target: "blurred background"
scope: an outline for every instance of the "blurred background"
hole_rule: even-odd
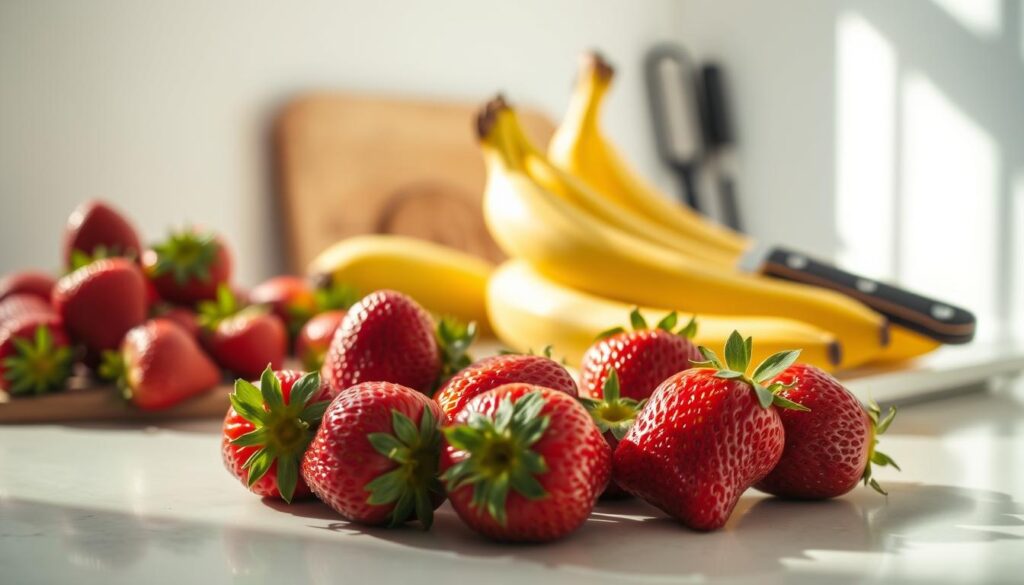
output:
[[[1021,0],[824,0],[522,1],[513,3],[482,0],[272,2],[0,0],[0,273],[24,267],[58,268],[60,229],[73,206],[89,197],[107,198],[137,221],[146,238],[158,239],[171,224],[197,223],[221,231],[236,250],[241,283],[252,284],[283,269],[286,261],[278,216],[271,128],[286,103],[307,91],[338,91],[480,103],[499,89],[557,121],[566,107],[580,52],[597,47],[617,66],[616,84],[603,118],[608,132],[639,170],[670,193],[678,191],[674,174],[659,160],[643,74],[644,55],[656,41],[682,44],[696,61],[713,60],[724,72],[735,134],[734,175],[746,230],[759,238],[785,242],[862,272],[936,294],[975,310],[981,338],[1024,332],[1024,10]]]

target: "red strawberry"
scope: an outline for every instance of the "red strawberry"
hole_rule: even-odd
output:
[[[317,373],[304,374],[293,370],[273,371],[268,367],[261,375],[259,387],[242,379],[236,380],[234,392],[230,396],[231,404],[223,423],[222,440],[222,456],[226,468],[255,494],[265,497],[276,497],[291,503],[293,498],[305,498],[311,495],[309,488],[299,475],[299,465],[328,404]]]
[[[646,403],[646,399],[638,401],[630,398],[621,397],[617,373],[615,369],[610,369],[605,379],[600,399],[581,397],[580,401],[586,409],[603,435],[613,454],[619,442],[626,434],[633,424],[637,416]],[[612,478],[601,497],[609,498],[620,498],[629,495]]]
[[[318,314],[305,323],[300,330],[295,342],[295,354],[306,370],[320,370],[322,366],[334,335],[339,327],[347,312],[343,310],[332,310]]]
[[[103,362],[98,372],[105,380],[116,380],[124,395],[135,406],[144,410],[157,410],[171,407],[191,397],[213,389],[221,380],[220,371],[199,346],[197,342],[175,323],[162,319],[153,319],[131,329],[125,336],[119,351],[108,351],[103,354]]]
[[[408,296],[392,290],[381,290],[370,294],[351,307],[332,341],[321,373],[325,381],[335,394],[348,387],[366,381],[386,381],[406,386],[425,393],[432,391],[446,370],[454,371],[469,364],[465,352],[472,340],[475,330],[474,324],[461,329],[447,320],[441,322],[435,335],[434,322],[429,313]]]
[[[873,402],[866,411],[857,398],[834,378],[818,368],[805,364],[795,364],[774,378],[772,382],[784,386],[779,395],[810,408],[809,412],[785,410],[779,412],[785,431],[785,448],[779,462],[769,474],[754,486],[759,490],[783,497],[805,499],[819,499],[835,497],[847,493],[861,481],[882,493],[886,493],[872,476],[871,464],[898,467],[890,457],[876,450],[877,436],[885,432],[896,415],[894,408],[880,421],[881,411]]]
[[[339,393],[328,406],[316,435],[306,452],[301,465],[302,476],[315,495],[348,520],[364,524],[397,526],[415,517],[427,529],[431,524],[434,510],[445,498],[436,474],[441,441],[437,426],[446,420],[435,402],[417,391],[400,385],[386,382],[366,382],[348,388]]]
[[[600,399],[605,381],[610,369],[615,369],[618,374],[621,396],[637,400],[646,399],[669,376],[692,367],[691,361],[702,361],[700,353],[690,339],[696,332],[696,323],[693,319],[676,334],[672,330],[677,323],[677,316],[674,311],[661,320],[654,329],[650,329],[638,309],[634,309],[630,316],[634,331],[625,331],[621,326],[602,333],[598,340],[584,354],[580,369],[580,391],[583,396]]]
[[[73,339],[82,343],[94,353],[117,348],[129,329],[145,321],[147,314],[146,288],[145,279],[138,267],[129,260],[121,258],[99,259],[61,278],[54,289],[53,305],[62,318],[67,331]]]
[[[295,276],[284,275],[271,278],[253,288],[249,294],[249,299],[252,303],[265,305],[287,325],[290,336],[294,337],[305,323],[316,312],[317,306],[313,289],[306,280]]]
[[[128,220],[105,202],[93,200],[82,204],[74,210],[68,219],[64,235],[63,253],[65,266],[72,269],[77,269],[96,259],[114,257],[125,257],[137,260],[140,256],[141,247],[136,230]]]
[[[587,518],[609,479],[611,460],[609,448],[584,408],[572,397],[564,392],[527,384],[506,384],[475,397],[457,415],[452,425],[443,429],[445,444],[441,458],[442,476],[455,512],[470,528],[490,538],[508,541],[548,541],[562,537],[579,527]]]
[[[199,301],[214,299],[220,285],[230,282],[232,267],[231,257],[224,242],[215,234],[187,229],[177,232],[173,232],[166,241],[153,247],[143,255],[143,264],[161,298],[178,304],[193,304]]]
[[[8,321],[34,314],[39,314],[56,315],[56,312],[50,303],[43,300],[35,295],[24,293],[18,293],[9,296],[0,301],[0,326],[3,326]]]
[[[193,337],[197,339],[200,339],[201,328],[199,322],[199,318],[196,312],[188,308],[180,306],[164,305],[154,310],[154,317],[165,319],[173,322],[177,324]]]
[[[751,340],[733,332],[726,344],[726,368],[711,350],[701,347],[701,351],[708,361],[700,363],[698,369],[686,370],[668,378],[655,391],[629,431],[620,442],[614,454],[614,479],[624,490],[643,499],[696,530],[712,530],[724,525],[743,492],[768,474],[781,457],[784,444],[784,429],[775,405],[793,408],[804,408],[776,394],[782,386],[774,383],[767,388],[761,385],[794,362],[799,351],[780,352],[766,359],[749,378],[745,375],[751,354]]]
[[[203,338],[204,344],[218,364],[244,378],[255,378],[269,365],[275,369],[281,367],[287,355],[288,347],[287,331],[282,321],[264,307],[258,306],[241,307],[231,290],[225,285],[218,290],[217,301],[204,301],[200,303],[200,322],[204,329]]]
[[[11,395],[28,394],[40,394],[65,388],[70,375],[74,357],[59,318],[55,314],[35,313],[12,320],[0,327],[0,390],[8,391]]]
[[[55,284],[55,279],[49,275],[41,272],[31,271],[24,271],[9,274],[0,279],[0,301],[16,294],[25,294],[35,296],[49,303],[52,295],[52,290]]]
[[[579,396],[576,383],[563,366],[546,356],[509,354],[504,354],[483,359],[460,371],[445,384],[435,397],[441,408],[450,418],[455,416],[462,407],[477,395],[505,384],[519,382],[559,390],[573,397]]]

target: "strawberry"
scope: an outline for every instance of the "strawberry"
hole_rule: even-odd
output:
[[[475,324],[463,328],[448,320],[442,320],[435,333],[434,321],[428,312],[406,295],[392,290],[381,290],[368,295],[352,306],[343,320],[331,343],[322,371],[323,378],[335,394],[350,386],[366,381],[386,381],[409,387],[424,393],[431,392],[446,372],[453,372],[469,364],[465,352],[475,335]]]
[[[64,389],[71,374],[74,356],[59,318],[55,314],[35,313],[11,320],[0,328],[0,390],[8,391],[11,395],[28,394],[39,394]]]
[[[446,420],[436,403],[418,391],[389,382],[366,382],[349,387],[338,394],[329,405],[313,440],[302,459],[301,475],[315,495],[348,520],[364,524],[397,526],[415,517],[425,529],[431,526],[434,511],[445,498],[436,474],[441,440],[437,427]]]
[[[768,474],[782,455],[784,444],[784,429],[775,405],[787,408],[805,409],[780,395],[781,384],[773,382],[767,387],[762,385],[795,361],[800,351],[780,352],[769,357],[756,368],[752,376],[746,375],[751,353],[751,340],[733,332],[725,347],[726,367],[709,348],[699,348],[708,361],[699,363],[697,368],[677,373],[666,380],[656,389],[630,429],[620,442],[614,454],[614,479],[624,490],[643,499],[696,530],[714,530],[724,525],[743,492]]]
[[[50,303],[41,299],[35,295],[24,293],[17,293],[9,296],[0,301],[0,326],[3,326],[6,322],[29,315],[36,314],[56,315],[56,312]]]
[[[782,497],[804,499],[832,498],[847,493],[861,481],[883,494],[887,494],[872,476],[872,464],[899,468],[891,458],[876,449],[877,437],[889,427],[897,412],[894,408],[882,419],[879,406],[873,403],[866,410],[855,396],[834,378],[822,370],[808,364],[794,364],[774,378],[773,383],[784,385],[779,395],[808,407],[810,412],[784,410],[779,413],[785,430],[785,448],[779,462],[767,476],[754,486],[759,490]]]
[[[307,321],[300,330],[295,342],[295,354],[306,370],[320,370],[322,366],[334,335],[348,311],[342,310],[332,310],[318,314]]]
[[[455,416],[459,410],[475,396],[504,384],[517,382],[531,384],[561,391],[573,397],[579,396],[576,383],[564,367],[547,356],[508,354],[504,354],[483,359],[460,371],[444,385],[435,397],[441,408],[450,418]]]
[[[213,389],[221,380],[220,372],[194,339],[175,323],[162,319],[153,319],[134,327],[126,334],[119,350],[104,352],[99,374],[104,379],[116,381],[124,396],[135,406],[144,410],[157,410],[171,407],[191,397]]]
[[[265,497],[276,497],[290,503],[295,498],[305,498],[311,495],[309,488],[299,475],[299,465],[328,404],[317,372],[305,374],[294,370],[274,371],[269,367],[261,373],[259,386],[241,379],[235,382],[234,392],[230,395],[231,405],[224,419],[222,435],[222,457],[226,468],[255,494]]]
[[[201,331],[198,314],[191,309],[182,306],[162,305],[154,309],[153,316],[171,321],[177,324],[193,337],[199,340]]]
[[[587,518],[610,477],[611,455],[608,446],[584,408],[571,396],[563,392],[529,384],[515,383],[501,386],[473,398],[458,414],[451,425],[443,429],[445,444],[441,457],[441,466],[449,497],[457,514],[471,529],[496,540],[543,542],[562,537],[579,527]]]
[[[290,336],[294,337],[305,323],[317,310],[316,298],[313,289],[306,280],[295,276],[284,275],[271,278],[253,288],[249,294],[249,299],[252,303],[265,305],[286,324]]]
[[[55,283],[55,279],[49,275],[41,272],[31,271],[23,271],[9,274],[0,279],[0,301],[16,294],[25,294],[35,296],[49,303]]]
[[[634,331],[627,331],[620,327],[609,330],[601,334],[598,339],[584,354],[580,368],[580,395],[600,400],[606,378],[611,368],[618,373],[620,396],[636,400],[646,399],[669,376],[692,367],[691,362],[703,359],[696,347],[690,340],[696,332],[697,326],[693,318],[677,334],[671,330],[676,326],[678,317],[675,312],[670,313],[661,320],[654,329],[650,329],[637,308],[629,315]]]
[[[624,437],[633,424],[637,416],[646,403],[646,399],[638,401],[634,399],[621,396],[617,372],[612,367],[606,375],[600,398],[580,398],[580,402],[586,408],[614,454],[620,440]],[[601,497],[610,498],[621,498],[629,495],[615,481],[613,477]]]
[[[228,287],[221,285],[216,301],[202,301],[199,305],[199,321],[203,328],[202,338],[205,346],[219,365],[245,378],[257,378],[268,364],[275,369],[281,367],[287,355],[288,347],[287,331],[282,321],[264,307],[256,305],[243,307]]]
[[[143,255],[143,264],[161,298],[179,304],[193,304],[199,301],[216,299],[218,287],[230,281],[232,269],[232,261],[227,246],[216,234],[189,229],[180,231],[174,232],[162,243],[155,245]]]
[[[58,280],[53,297],[54,307],[63,320],[66,330],[74,340],[82,343],[94,354],[118,347],[128,330],[146,320],[147,313],[146,288],[145,279],[138,267],[129,260],[121,258],[111,258],[98,260],[74,271]]]
[[[63,254],[65,266],[72,270],[82,267],[96,259],[115,257],[124,257],[136,260],[140,257],[141,247],[136,230],[128,220],[105,202],[92,200],[79,205],[72,213],[68,219],[64,234]]]

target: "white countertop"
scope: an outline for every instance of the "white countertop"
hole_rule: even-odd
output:
[[[432,531],[368,529],[347,524],[317,501],[288,507],[249,495],[220,465],[218,423],[207,421],[149,428],[109,425],[0,427],[0,582],[13,585],[44,583],[174,583],[471,583],[571,583],[806,582],[1019,583],[1024,567],[1024,381],[1003,388],[905,407],[884,440],[885,450],[903,465],[903,474],[883,469],[877,476],[891,493],[887,499],[861,487],[838,501],[790,504],[749,491],[724,529],[707,535],[689,531],[638,501],[600,504],[584,527],[562,542],[541,546],[506,546],[479,540],[444,506]]]

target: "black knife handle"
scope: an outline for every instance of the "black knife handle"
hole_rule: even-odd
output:
[[[944,343],[961,344],[971,341],[975,335],[976,323],[974,315],[965,309],[933,299],[872,279],[849,273],[827,263],[815,260],[802,253],[776,247],[771,250],[761,268],[764,274],[783,279],[835,290],[858,300],[887,317],[891,322]]]

